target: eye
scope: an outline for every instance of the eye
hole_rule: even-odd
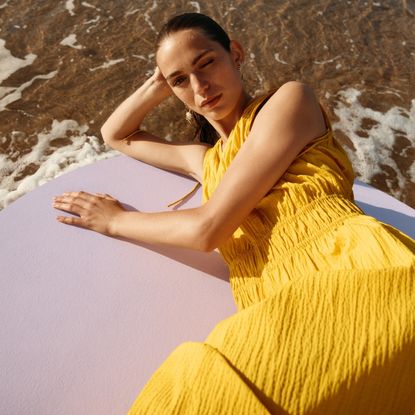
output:
[[[213,63],[214,59],[212,58],[210,59],[201,65],[202,69],[203,68],[207,66],[212,63]]]
[[[174,80],[172,84],[174,87],[179,86],[184,82],[185,78],[186,77],[183,76],[179,77],[175,79]]]

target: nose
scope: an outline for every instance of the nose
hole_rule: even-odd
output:
[[[199,74],[191,74],[190,77],[190,82],[193,90],[195,94],[205,97],[207,91],[209,87],[209,82]]]

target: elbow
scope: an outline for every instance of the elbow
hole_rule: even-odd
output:
[[[193,227],[196,233],[193,239],[195,242],[194,246],[197,250],[208,253],[214,250],[220,245],[218,237],[220,233],[215,230],[214,222],[206,217],[206,215],[200,215],[199,217],[198,226]]]
[[[208,253],[214,250],[215,249],[215,245],[210,239],[205,236],[207,235],[199,232],[196,232],[194,236],[191,239],[190,247],[195,250],[202,252]]]
[[[219,241],[218,233],[212,233],[209,237],[205,237],[203,248],[204,248],[203,251],[209,253],[207,252],[211,252],[217,249],[221,245],[221,241]]]
[[[105,123],[101,128],[100,131],[102,137],[105,144],[111,146],[111,138],[112,138],[110,133],[106,127]]]
[[[211,252],[217,248],[217,244],[215,244],[208,240],[204,238],[199,245],[199,250],[203,252],[207,253]]]

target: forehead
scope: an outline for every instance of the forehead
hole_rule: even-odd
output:
[[[163,40],[157,52],[156,57],[157,62],[161,70],[169,68],[185,62],[205,50],[212,50],[222,52],[226,50],[218,43],[208,38],[202,31],[193,29],[186,29],[170,35]]]

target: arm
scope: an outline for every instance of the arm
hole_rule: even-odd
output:
[[[151,213],[125,211],[119,202],[111,196],[102,194],[93,195],[85,192],[71,192],[55,198],[53,206],[58,209],[78,215],[79,217],[58,216],[57,220],[66,224],[84,227],[109,236],[121,237],[141,242],[190,248],[206,252],[202,235],[201,222],[202,214],[199,208],[183,210]]]
[[[107,234],[149,243],[179,246],[206,251],[210,251],[221,245],[236,229],[282,175],[297,155],[308,142],[324,133],[326,128],[319,105],[312,91],[304,85],[296,82],[292,82],[284,85],[271,97],[258,114],[248,138],[236,156],[210,200],[202,206],[197,208],[155,213],[127,212],[116,206],[117,202],[109,197],[97,199],[90,194],[80,198],[72,194],[58,201],[57,208],[78,214],[81,218],[70,218],[60,217],[62,222],[86,227]],[[102,220],[98,217],[100,212],[108,211],[107,217]],[[98,202],[105,208],[98,209]]]
[[[190,176],[201,182],[203,157],[208,145],[196,143],[185,144],[181,143],[169,143],[162,139],[145,131],[140,130],[140,125],[147,114],[164,100],[172,94],[172,90],[165,80],[157,66],[154,74],[139,88],[130,96],[118,106],[101,128],[102,137],[107,145],[127,155],[154,166]]]
[[[268,101],[257,115],[250,133],[245,142],[235,157],[209,201],[205,205],[205,221],[207,222],[205,235],[207,250],[211,250],[220,245],[230,237],[237,228],[286,171],[295,158],[310,141],[324,134],[327,129],[319,104],[311,88],[299,82],[288,82],[281,87]]]
[[[156,67],[154,74],[149,78],[131,95],[117,107],[104,124],[101,129],[101,133],[104,140],[109,146],[118,146],[125,138],[135,131],[139,129],[140,125],[145,117],[149,112],[172,94],[172,90],[164,79],[158,67]]]

